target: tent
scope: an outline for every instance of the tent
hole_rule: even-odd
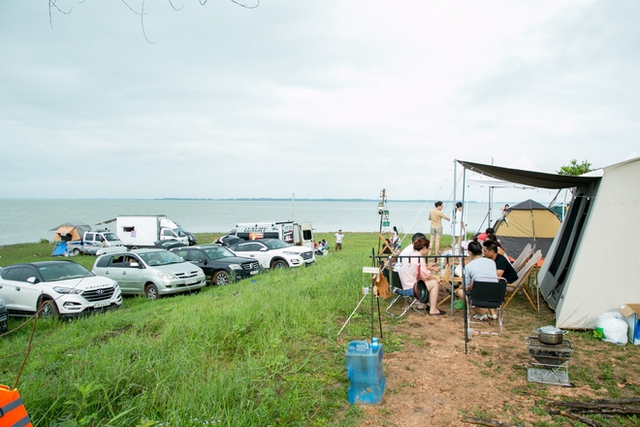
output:
[[[640,177],[640,158],[636,157],[581,176],[566,176],[511,169],[462,161],[458,161],[466,168],[496,178],[538,187],[555,189],[574,188],[569,210],[548,252],[544,263],[538,275],[538,280],[542,296],[556,313],[556,327],[568,329],[593,329],[598,317],[604,312],[614,310],[626,303],[640,302],[640,287],[636,283],[640,273],[635,239],[629,237],[634,230],[640,213],[640,192],[633,187]]]
[[[511,207],[506,214],[495,222],[494,227],[495,233],[504,249],[506,253],[515,258],[519,255],[529,242],[536,250],[541,249],[543,257],[545,257],[561,224],[556,215],[550,210],[539,203],[529,199]]]
[[[50,230],[55,232],[54,237],[54,241],[78,241],[83,239],[84,233],[92,230],[91,226],[85,223],[77,221],[72,221],[70,222],[66,222]]]

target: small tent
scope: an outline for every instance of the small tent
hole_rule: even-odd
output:
[[[529,242],[537,250],[541,250],[543,257],[545,257],[556,235],[561,223],[553,212],[539,203],[529,199],[511,207],[505,214],[505,215],[496,221],[493,228],[503,248],[507,254],[515,258],[520,254]]]
[[[573,188],[572,201],[556,237],[553,241],[538,275],[538,280],[542,296],[556,313],[556,327],[568,329],[593,329],[597,319],[602,313],[616,309],[626,303],[640,302],[640,287],[636,283],[640,273],[637,251],[637,241],[633,236],[640,213],[640,193],[634,186],[640,178],[640,156],[579,176],[567,176],[512,169],[463,161],[459,161],[465,168],[497,178],[537,187],[554,189]]]
[[[91,226],[85,223],[77,221],[72,221],[70,222],[66,222],[50,230],[55,232],[54,235],[54,241],[80,241],[84,235],[84,233],[92,230]]]

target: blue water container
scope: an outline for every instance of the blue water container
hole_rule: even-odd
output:
[[[385,389],[386,379],[383,373],[383,367],[382,363],[383,355],[383,346],[378,342],[377,338],[373,338],[371,344],[366,341],[353,341],[349,343],[345,356],[346,362],[347,376],[350,381],[350,385],[348,391],[348,397],[349,403],[375,404],[381,402]]]

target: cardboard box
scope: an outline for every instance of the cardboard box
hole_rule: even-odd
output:
[[[635,303],[633,304],[626,304],[620,307],[618,310],[625,318],[628,325],[628,335],[629,341],[635,345],[640,345],[640,304]]]

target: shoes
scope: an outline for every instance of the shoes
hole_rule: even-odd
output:
[[[480,315],[476,314],[471,317],[475,320],[480,321],[488,320],[486,319],[490,316],[486,315]]]
[[[494,315],[489,315],[487,316],[489,319],[496,320],[498,319],[498,315],[496,314],[492,314]]]
[[[429,312],[430,315],[433,316],[445,315],[446,313],[445,311],[439,310],[438,309],[438,313],[431,313]]]

